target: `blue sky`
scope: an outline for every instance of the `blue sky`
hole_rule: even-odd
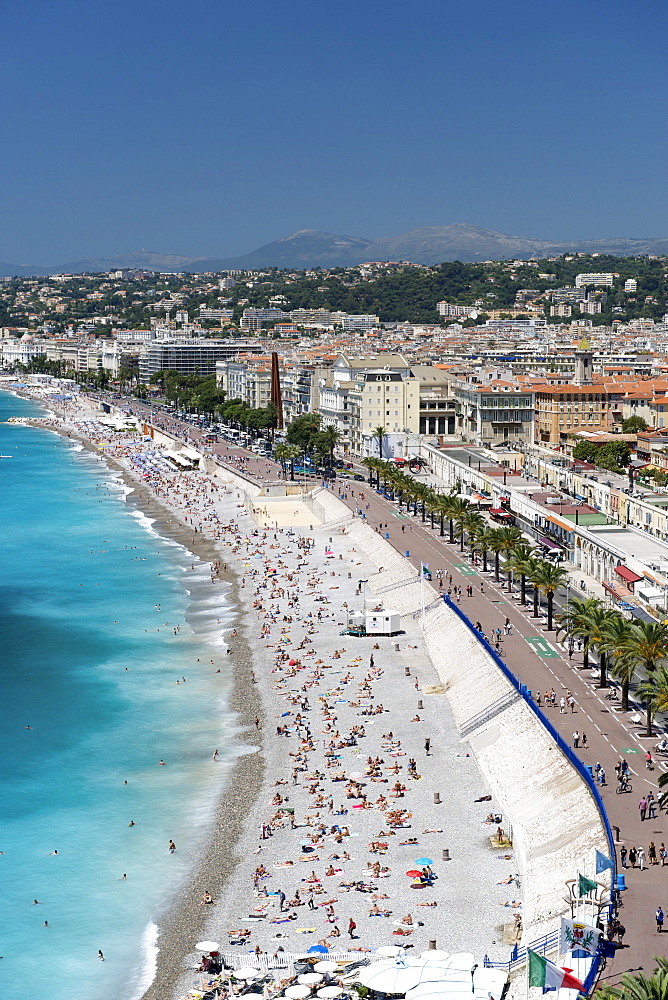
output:
[[[666,202],[666,5],[655,0],[581,0],[454,3],[450,0],[302,2],[240,4],[222,0],[117,0],[113,4],[96,0],[36,0],[4,7],[1,112],[0,261],[46,264],[143,248],[203,256],[238,254],[303,227],[374,238],[422,226],[466,222],[514,234],[555,239],[667,235]]]

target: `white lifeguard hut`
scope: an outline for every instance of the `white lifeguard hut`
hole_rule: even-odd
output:
[[[391,636],[397,634],[401,631],[400,616],[398,612],[389,609],[379,608],[365,611],[365,626],[367,635]]]

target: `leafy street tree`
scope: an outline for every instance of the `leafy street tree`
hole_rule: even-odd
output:
[[[642,417],[634,415],[628,418],[622,422],[622,433],[628,434],[635,433],[646,430],[648,425]]]
[[[534,550],[527,544],[520,542],[513,547],[508,557],[508,567],[510,571],[508,575],[508,587],[509,593],[511,588],[512,574],[516,575],[520,577],[521,594],[521,603],[524,607],[526,603],[526,580],[530,577],[533,567],[533,554]]]

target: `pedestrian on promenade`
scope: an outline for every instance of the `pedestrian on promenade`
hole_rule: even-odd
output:
[[[578,731],[576,730],[573,734],[573,746],[575,749],[579,748],[579,744],[580,736]]]
[[[616,931],[620,947],[622,946],[623,939],[626,932],[626,929],[624,925],[618,922],[617,926]]]
[[[655,810],[656,804],[654,796],[654,793],[650,790],[646,797],[648,810],[648,819],[655,819]]]
[[[483,593],[484,593],[484,583],[482,580],[480,583],[480,592]]]
[[[645,821],[647,810],[647,801],[645,797],[642,797],[638,804],[639,812],[641,821]]]
[[[635,868],[636,863],[638,855],[637,849],[633,846],[628,853],[628,858],[632,869]]]
[[[658,863],[657,858],[657,854],[655,845],[653,841],[651,841],[648,847],[647,857],[650,865],[654,865]]]
[[[559,703],[560,713],[560,714],[564,714],[565,712],[566,701],[564,696],[561,696]]]
[[[594,766],[594,775],[597,780],[601,769],[601,765],[598,761]]]
[[[661,906],[659,906],[656,911],[655,915],[657,932],[661,934],[664,920],[664,914]]]
[[[588,745],[586,733],[583,732],[581,738],[581,746],[586,749]]]
[[[567,704],[570,708],[571,713],[575,713],[575,701],[574,697],[571,692],[568,692],[567,697]]]
[[[626,847],[622,846],[620,849],[620,857],[622,868],[627,869],[627,858],[628,852]]]
[[[665,866],[668,853],[666,849],[665,844],[662,842],[659,849],[659,857],[661,861],[661,867]]]
[[[538,692],[537,695],[536,699],[536,703],[538,708],[541,708],[542,700],[542,696],[540,692]]]
[[[603,767],[601,767],[598,773],[599,786],[604,786],[606,783],[606,778],[605,771]]]
[[[639,869],[642,871],[645,867],[645,853],[643,848],[638,849],[638,859]]]

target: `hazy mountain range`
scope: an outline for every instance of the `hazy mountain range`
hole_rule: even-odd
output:
[[[169,272],[185,271],[195,273],[233,269],[243,270],[270,267],[297,269],[324,267],[351,266],[370,261],[408,261],[419,264],[432,264],[455,260],[470,262],[490,260],[543,258],[571,251],[629,256],[648,254],[660,256],[668,253],[668,238],[658,239],[620,237],[606,239],[559,242],[513,236],[462,223],[452,225],[418,228],[397,236],[373,240],[312,230],[301,230],[240,256],[228,258],[202,258],[152,252],[143,250],[109,257],[89,258],[48,267],[0,263],[0,276],[36,276],[63,273],[103,272],[123,268],[134,268]]]

